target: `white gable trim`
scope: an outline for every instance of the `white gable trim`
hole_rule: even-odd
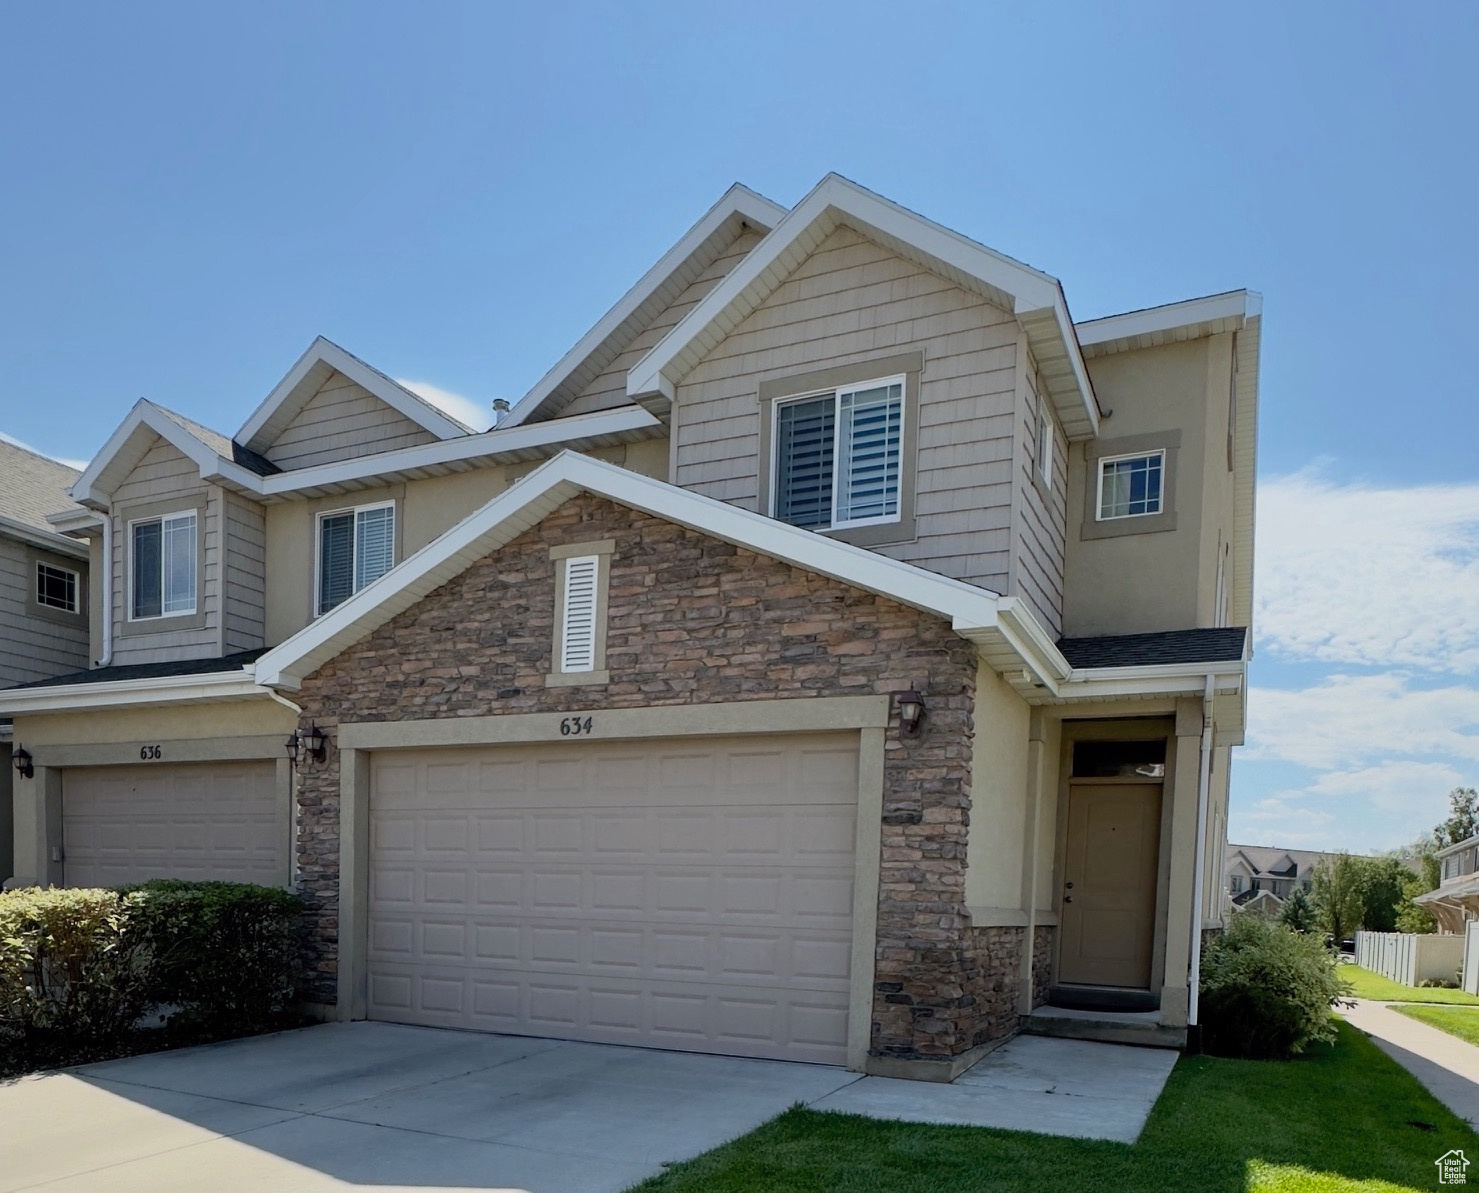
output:
[[[594,356],[607,358],[601,364],[609,363],[658,311],[689,285],[690,278],[679,279],[686,266],[729,226],[741,219],[768,233],[786,216],[786,209],[740,184],[735,184],[545,375],[512,409],[500,426],[513,428],[543,410],[544,405],[567,385],[574,374]]]
[[[1261,314],[1261,296],[1255,292],[1238,290],[1082,322],[1075,326],[1086,358],[1189,340],[1241,329],[1247,320]]]
[[[471,429],[443,413],[387,376],[320,335],[310,346],[235,435],[235,442],[264,454],[323,384],[330,370],[342,373],[404,416],[441,440],[470,435]]]
[[[1044,633],[1019,604],[980,588],[708,498],[566,450],[530,474],[468,518],[341,605],[260,658],[255,667],[257,683],[277,688],[297,689],[305,676],[481,558],[516,538],[578,493],[588,492],[947,619],[962,637],[977,644],[983,654],[1010,655],[1014,671],[1008,680],[1055,691],[1070,669]]]
[[[252,491],[260,489],[260,478],[245,468],[223,458],[174,419],[146,399],[140,399],[72,487],[71,496],[78,503],[98,508],[107,507],[114,484],[109,478],[131,444],[136,455],[122,470],[125,476],[144,455],[155,436],[163,438],[196,464],[203,479],[224,481],[234,487]]]
[[[673,399],[678,384],[730,331],[759,306],[826,236],[843,224],[1016,314],[1025,329],[1045,386],[1069,439],[1085,439],[1097,435],[1099,410],[1058,281],[905,209],[837,175],[831,173],[649,353],[628,373],[628,395],[656,409],[665,409]]]

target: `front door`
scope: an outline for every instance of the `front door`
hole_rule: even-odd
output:
[[[1161,784],[1077,783],[1070,785],[1065,866],[1061,894],[1059,983],[1149,989],[1151,976],[1162,794]]]

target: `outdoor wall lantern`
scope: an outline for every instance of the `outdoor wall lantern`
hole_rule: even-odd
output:
[[[326,760],[327,750],[327,736],[312,722],[307,731],[297,730],[284,742],[289,762],[296,767],[300,761],[306,759],[320,764]]]
[[[17,747],[13,753],[13,763],[18,774],[23,778],[29,779],[34,777],[34,767],[31,753],[22,747]]]
[[[896,705],[898,710],[901,736],[908,738],[918,738],[921,734],[927,711],[924,698],[920,692],[911,689],[897,694]]]

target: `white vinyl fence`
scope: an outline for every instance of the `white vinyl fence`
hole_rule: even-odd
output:
[[[1423,980],[1437,978],[1452,982],[1465,962],[1465,937],[1458,935],[1383,933],[1361,931],[1355,934],[1356,964],[1404,985],[1415,986]]]
[[[1479,921],[1470,920],[1466,925],[1464,957],[1464,971],[1461,987],[1469,993],[1479,995]]]

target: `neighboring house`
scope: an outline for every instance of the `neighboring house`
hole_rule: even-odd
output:
[[[1446,933],[1464,933],[1468,921],[1479,920],[1479,835],[1446,847],[1437,853],[1440,869],[1440,886],[1433,891],[1414,897],[1413,902],[1426,907],[1434,916],[1440,931]]]
[[[832,175],[790,211],[736,186],[489,432],[473,434],[337,346],[319,340],[229,439],[141,401],[73,488],[84,510],[55,521],[89,540],[104,602],[94,626],[95,670],[0,695],[36,765],[16,800],[19,871],[70,885],[181,873],[293,884],[311,907],[311,997],[327,1015],[836,1063],[909,1076],[947,1078],[1024,1021],[1041,1029],[1044,1001],[1159,1010],[1114,1021],[1163,1043],[1184,1039],[1202,930],[1219,922],[1230,748],[1242,742],[1250,608],[1260,307],[1243,291],[1074,324],[1057,281]]]
[[[46,516],[73,505],[67,493],[80,474],[76,470],[0,438],[0,688],[75,672],[88,666],[87,547],[55,531]],[[0,882],[11,876],[13,856],[11,726],[9,718],[0,713]]]
[[[1278,915],[1285,899],[1297,889],[1308,892],[1312,889],[1314,871],[1320,862],[1333,860],[1337,854],[1275,847],[1228,844],[1225,849],[1224,887],[1228,903],[1233,907],[1273,916]]]

